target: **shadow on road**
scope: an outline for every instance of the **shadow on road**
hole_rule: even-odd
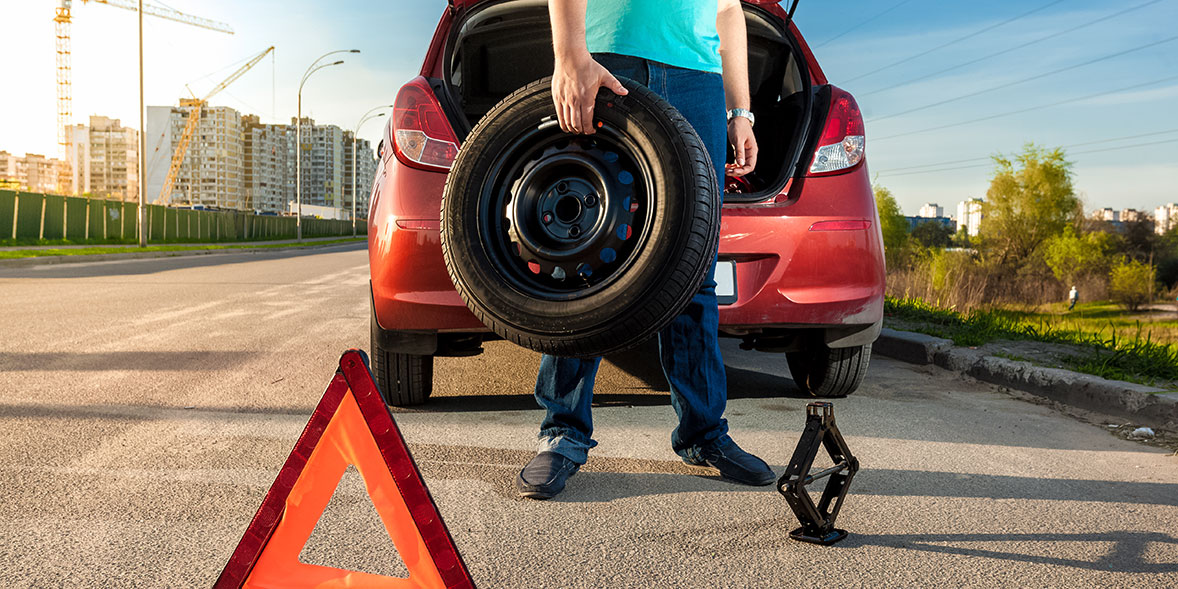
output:
[[[179,352],[157,351],[125,351],[121,352],[79,353],[66,352],[54,353],[18,353],[0,352],[0,371],[140,371],[227,370],[244,364],[253,359],[257,352],[243,351],[185,351]]]
[[[1152,543],[1178,545],[1178,538],[1160,532],[1118,531],[1117,532],[1079,533],[981,534],[922,534],[868,535],[851,534],[846,541],[834,546],[842,548],[855,548],[868,545],[874,545],[937,553],[1060,566],[1097,571],[1156,574],[1178,573],[1178,562],[1149,562],[1144,558]],[[1068,558],[1058,555],[1062,547],[1054,546],[1047,549],[1055,554],[1034,553],[1044,547],[1029,547],[1029,552],[1010,552],[994,548],[971,547],[961,545],[978,542],[1001,543],[1059,543],[1063,542],[1112,543],[1112,549],[1095,560]]]
[[[1178,483],[1164,483],[1061,479],[868,468],[858,473],[850,495],[1008,499],[1025,499],[1178,506]],[[712,469],[690,466],[678,461],[637,459],[590,455],[589,461],[570,484],[569,491],[557,498],[564,501],[605,502],[636,496],[723,490],[730,484],[733,490],[749,490],[744,486],[721,481]],[[481,447],[410,444],[413,453],[427,477],[482,480],[510,498],[517,496],[512,483],[515,472],[534,456],[534,452]],[[772,465],[776,473],[784,472],[784,465]]]
[[[611,392],[617,390],[602,386],[596,387],[593,397],[593,407],[609,407],[628,406],[641,407],[670,405],[670,389],[660,366],[657,342],[653,338],[626,352],[605,357],[603,369],[614,368],[638,381],[640,385],[631,393]],[[798,388],[792,379],[774,374],[730,366],[726,366],[728,399],[771,399],[780,398],[813,399]],[[453,412],[533,410],[539,407],[529,392],[518,394],[468,394],[431,397],[428,404],[419,408],[400,408],[393,411],[420,412]]]

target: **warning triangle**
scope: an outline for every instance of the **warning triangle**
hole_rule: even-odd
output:
[[[339,369],[215,585],[217,589],[235,587],[277,588],[354,587],[437,589],[471,588],[475,587],[408,450],[407,445],[378,392],[362,351],[352,349],[342,355]],[[354,466],[364,480],[366,490],[409,574],[405,579],[303,563],[298,557],[349,465]]]

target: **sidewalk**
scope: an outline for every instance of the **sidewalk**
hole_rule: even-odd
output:
[[[234,241],[203,243],[148,243],[148,246],[209,247],[213,246],[246,245],[253,246],[291,244],[299,243],[297,239],[287,240],[257,241]],[[46,245],[0,246],[0,251],[31,250],[66,249],[105,248],[138,248],[138,244],[97,244],[65,245]],[[334,241],[344,239],[351,239],[351,235],[336,236],[309,238],[303,238],[302,243],[312,243],[322,241]],[[363,234],[356,235],[357,239],[367,237]]]

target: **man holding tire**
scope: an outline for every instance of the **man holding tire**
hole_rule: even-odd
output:
[[[694,0],[674,3],[663,0],[549,0],[555,58],[552,92],[560,125],[564,132],[594,134],[594,107],[601,86],[623,96],[627,91],[613,74],[635,79],[663,97],[683,115],[703,141],[723,188],[728,141],[733,146],[735,163],[727,171],[737,177],[751,172],[756,165],[757,149],[749,103],[745,22],[740,0]],[[749,485],[770,485],[776,476],[764,461],[742,450],[729,436],[724,413],[727,397],[725,371],[718,343],[718,308],[711,271],[687,308],[658,334],[660,360],[671,389],[671,400],[680,422],[671,435],[672,447],[688,464],[714,466],[725,479]],[[601,358],[577,359],[543,355],[534,396],[548,412],[541,426],[539,452],[516,476],[521,496],[545,500],[563,491],[567,481],[587,460],[587,451],[593,447],[591,405],[593,385]]]

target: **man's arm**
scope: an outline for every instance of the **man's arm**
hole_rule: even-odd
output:
[[[728,109],[738,108],[750,109],[750,95],[748,83],[748,55],[745,19],[740,0],[718,0],[717,29],[720,39],[720,52],[722,63],[726,105]],[[743,117],[733,117],[728,124],[728,135],[735,152],[735,166],[728,171],[734,176],[742,176],[753,171],[756,165],[758,149],[751,122]]]
[[[593,134],[593,111],[598,89],[605,86],[621,96],[628,93],[624,86],[602,66],[593,60],[586,47],[585,16],[588,0],[549,0],[549,5],[555,62],[552,84],[553,97],[560,126],[565,132]]]

